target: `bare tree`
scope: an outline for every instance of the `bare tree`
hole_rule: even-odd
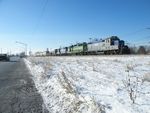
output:
[[[130,48],[130,53],[133,54],[137,54],[137,47],[133,46],[131,47]]]
[[[140,46],[138,50],[138,54],[146,54],[146,50],[144,46]]]
[[[150,54],[150,46],[146,46],[146,53],[149,54]]]

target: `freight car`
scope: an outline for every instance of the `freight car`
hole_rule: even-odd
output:
[[[55,48],[54,52],[52,50],[51,54],[54,53],[55,53],[55,55],[90,55],[94,54],[96,55],[101,53],[106,54],[128,54],[130,53],[130,49],[126,46],[124,41],[119,39],[117,36],[112,36],[103,40],[96,41],[87,43],[86,42],[80,43],[74,45],[70,45],[72,46],[56,49]]]

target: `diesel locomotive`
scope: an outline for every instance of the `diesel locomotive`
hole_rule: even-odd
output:
[[[47,52],[47,55],[54,55],[58,56],[65,55],[91,55],[106,54],[106,55],[113,54],[128,54],[130,53],[130,49],[129,48],[125,43],[122,39],[121,41],[117,36],[112,36],[103,40],[99,40],[87,43],[88,42],[79,43],[72,45],[68,47],[59,48],[49,52]]]

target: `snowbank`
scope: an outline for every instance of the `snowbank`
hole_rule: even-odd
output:
[[[29,58],[25,61],[33,76],[33,79],[35,83],[37,88],[41,94],[43,98],[45,104],[48,110],[52,113],[150,113],[150,83],[147,81],[142,82],[143,76],[150,74],[150,56],[115,56],[111,57],[105,56],[86,56],[82,57],[76,56],[74,57],[44,57],[39,58],[33,57]],[[131,97],[134,98],[131,101]],[[133,100],[136,101],[133,103]]]

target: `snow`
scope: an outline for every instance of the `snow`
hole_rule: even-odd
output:
[[[142,80],[145,75],[150,77],[150,56],[146,56],[140,55],[142,56],[79,56],[45,57],[30,57],[24,60],[26,64],[33,76],[32,77],[39,92],[42,96],[45,104],[50,113],[150,113],[150,82]],[[130,88],[134,90],[133,96],[135,100],[135,104],[130,98]],[[130,86],[129,83],[129,79],[130,81]]]

